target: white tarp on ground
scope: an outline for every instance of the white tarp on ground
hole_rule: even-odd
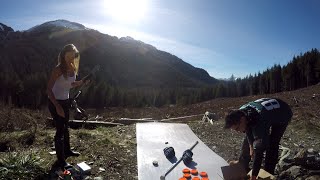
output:
[[[168,123],[137,123],[136,126],[137,152],[138,174],[138,180],[159,180],[161,175],[165,174],[168,169],[174,164],[165,157],[163,150],[166,147],[173,146],[177,160],[180,159],[184,151],[190,148],[196,141],[200,142],[192,149],[193,155],[193,161],[188,167],[182,162],[173,169],[166,177],[167,180],[176,180],[183,176],[182,170],[185,168],[189,168],[196,169],[200,172],[204,171],[208,173],[209,179],[222,179],[223,176],[221,170],[222,165],[227,167],[228,163],[214,152],[201,141],[186,124]],[[153,161],[158,161],[158,166],[153,166]],[[168,144],[164,143],[168,142]]]

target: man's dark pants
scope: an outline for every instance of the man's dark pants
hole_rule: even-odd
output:
[[[281,139],[285,131],[288,124],[284,124],[279,124],[271,126],[271,132],[269,136],[269,141],[268,145],[266,149],[266,153],[264,169],[268,172],[272,174],[274,174],[275,167],[278,161],[279,146],[280,142]],[[248,173],[249,169],[250,171],[249,164],[250,160],[251,160],[249,143],[248,142],[247,138],[245,137],[242,144],[242,149],[240,155],[239,162],[243,164]]]

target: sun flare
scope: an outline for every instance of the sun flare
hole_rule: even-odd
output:
[[[146,14],[148,4],[147,0],[104,0],[104,4],[106,13],[114,19],[114,20],[127,23],[136,23],[143,19],[143,18]]]

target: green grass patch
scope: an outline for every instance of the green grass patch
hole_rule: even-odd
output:
[[[0,159],[0,179],[34,179],[39,178],[39,175],[44,174],[45,170],[39,165],[42,161],[39,156],[32,152],[11,152],[4,154]]]
[[[77,137],[78,138],[79,138],[83,140],[87,140],[93,138],[94,138],[90,131],[84,130],[79,130],[75,132],[75,134]]]
[[[106,136],[102,136],[104,137],[98,139],[96,143],[97,146],[113,145],[117,145],[116,144],[113,138],[105,135]]]

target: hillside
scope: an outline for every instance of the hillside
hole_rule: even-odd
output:
[[[88,107],[125,106],[132,106],[136,107],[147,106],[160,106],[167,104],[183,103],[201,101],[196,96],[185,98],[191,94],[200,93],[202,88],[217,84],[219,81],[211,76],[203,69],[195,67],[172,54],[159,50],[151,45],[145,43],[130,37],[117,37],[108,35],[86,27],[81,24],[64,20],[57,20],[43,23],[24,31],[16,31],[2,23],[0,33],[0,86],[4,88],[0,90],[0,101],[20,107],[39,108],[47,103],[46,87],[51,71],[57,64],[57,57],[60,51],[66,44],[72,43],[79,49],[81,58],[80,63],[80,70],[78,80],[87,75],[95,66],[100,66],[100,70],[93,77],[89,86],[82,89],[84,97],[80,102]]]
[[[237,98],[223,98],[215,99],[202,103],[185,106],[175,106],[159,108],[111,108],[97,111],[93,110],[89,110],[91,118],[98,115],[109,121],[125,117],[130,118],[149,118],[158,119],[198,114],[202,114],[206,111],[217,113],[218,118],[213,124],[200,122],[200,118],[195,118],[187,122],[196,135],[211,149],[226,160],[234,159],[238,158],[240,145],[243,135],[232,131],[222,129],[224,123],[223,120],[226,112],[230,109],[237,108],[244,103],[260,98],[265,96],[248,96]],[[96,177],[100,177],[103,179],[129,179],[127,180],[137,179],[137,165],[135,131],[135,125],[108,128],[104,127],[85,129],[71,129],[71,136],[72,144],[76,150],[82,153],[80,157],[76,158],[70,158],[69,162],[75,164],[85,160],[92,168],[92,173],[91,178]],[[49,116],[47,110],[39,111],[33,111],[25,109],[9,109],[3,106],[0,111],[2,123],[0,151],[1,149],[1,156],[8,154],[9,149],[13,152],[33,152],[44,161],[40,163],[44,169],[41,176],[46,178],[50,177],[49,172],[55,158],[48,153],[51,149],[54,132],[54,129],[46,123],[45,119]],[[268,97],[277,97],[282,99],[289,103],[293,110],[294,114],[293,118],[281,142],[281,145],[290,148],[293,153],[303,148],[312,148],[319,151],[320,147],[319,134],[320,136],[320,125],[319,121],[320,111],[320,84],[293,91],[268,95]],[[4,134],[4,130],[11,131]],[[7,122],[6,126],[3,125]]]
[[[0,33],[0,86],[4,88],[0,89],[0,101],[20,107],[25,107],[37,109],[47,104],[46,87],[50,72],[57,62],[57,56],[62,47],[69,43],[75,44],[81,52],[79,79],[86,75],[97,65],[102,68],[93,76],[89,85],[83,88],[79,103],[84,106],[94,108],[117,107],[159,107],[172,104],[177,105],[186,105],[206,101],[210,99],[224,97],[239,97],[258,94],[266,94],[299,89],[317,84],[320,79],[320,51],[315,48],[295,56],[285,65],[276,64],[260,73],[236,79],[233,75],[227,81],[214,79],[203,69],[192,66],[174,55],[157,49],[151,45],[129,37],[117,37],[104,34],[75,22],[64,20],[48,21],[25,31],[15,31],[8,26],[1,24]]]
[[[102,82],[125,88],[150,87],[197,87],[211,84],[218,81],[211,77],[205,70],[194,67],[181,59],[171,54],[157,49],[151,45],[142,42],[129,37],[124,37],[120,38],[101,33],[95,30],[85,27],[81,24],[64,20],[58,20],[54,21],[50,21],[21,32],[10,32],[2,41],[0,38],[0,53],[2,68],[6,67],[0,70],[11,73],[16,73],[23,82],[25,73],[32,74],[39,72],[45,77],[49,74],[51,69],[56,65],[56,58],[60,50],[65,45],[72,42],[79,50],[81,55],[80,72],[80,76],[84,76],[89,71],[96,65],[101,65],[101,70],[96,78]]]

